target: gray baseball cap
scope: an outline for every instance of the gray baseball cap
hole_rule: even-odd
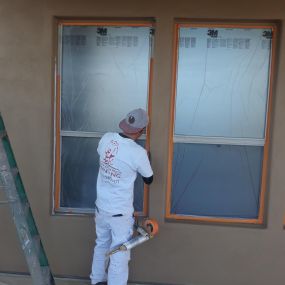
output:
[[[147,126],[149,121],[148,115],[144,109],[139,108],[134,110],[133,110],[127,114],[125,118],[119,123],[119,126],[124,132],[132,134],[135,133],[139,132],[139,131]]]

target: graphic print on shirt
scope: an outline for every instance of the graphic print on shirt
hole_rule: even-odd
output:
[[[105,150],[105,154],[104,159],[103,158],[104,163],[111,165],[113,164],[113,161],[118,152],[118,145],[119,145],[117,141],[110,140],[112,141],[110,143]]]
[[[111,140],[105,149],[103,158],[100,162],[100,168],[104,182],[108,182],[114,184],[119,184],[121,175],[121,171],[113,166],[113,162],[118,152],[119,147],[119,143],[115,140]]]

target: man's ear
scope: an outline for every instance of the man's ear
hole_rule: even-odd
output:
[[[143,133],[144,129],[145,128],[142,129],[137,132],[135,137],[136,137],[137,140]]]
[[[145,127],[141,129],[142,134],[145,130],[146,132],[146,127]]]

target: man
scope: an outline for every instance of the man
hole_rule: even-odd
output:
[[[97,236],[92,265],[92,271],[90,276],[92,284],[127,285],[128,277],[128,263],[130,259],[130,251],[119,252],[111,256],[107,273],[106,270],[106,253],[132,238],[133,231],[134,219],[133,197],[134,183],[138,172],[142,175],[143,179],[146,184],[150,184],[153,179],[153,173],[146,150],[135,142],[142,134],[148,123],[148,114],[142,109],[136,109],[132,111],[120,122],[119,126],[123,132],[121,133],[106,133],[101,139],[97,148],[100,158],[100,166],[97,181],[97,195],[95,216],[96,228],[96,236]]]

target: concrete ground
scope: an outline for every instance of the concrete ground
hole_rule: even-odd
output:
[[[34,285],[29,275],[18,274],[8,273],[0,273],[0,285]],[[57,285],[89,285],[91,284],[89,280],[85,279],[65,278],[55,278],[56,284]],[[153,285],[151,284],[145,284],[139,283],[141,284],[135,283],[130,283],[127,285]]]
[[[32,281],[30,276],[20,274],[0,273],[0,285],[33,285]],[[61,278],[56,278],[56,285],[90,285],[90,281],[81,279]]]

